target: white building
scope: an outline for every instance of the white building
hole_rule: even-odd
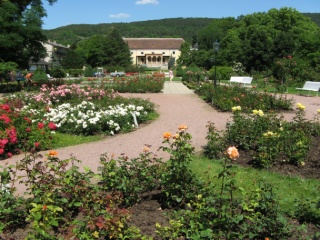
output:
[[[181,53],[180,50],[181,44],[185,41],[181,38],[122,38],[128,45],[131,54],[132,60],[133,65],[142,65],[148,67],[152,67],[164,69],[168,69],[168,62],[171,57],[175,59],[175,61],[178,59]]]

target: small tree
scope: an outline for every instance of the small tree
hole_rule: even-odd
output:
[[[168,68],[171,69],[169,68],[174,68],[175,64],[175,58],[171,56],[169,59],[168,64]]]
[[[84,75],[86,77],[92,77],[94,73],[94,72],[93,68],[89,65],[87,65],[85,66]]]

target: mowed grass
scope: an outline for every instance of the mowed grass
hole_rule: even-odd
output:
[[[315,194],[320,192],[320,181],[315,179],[305,179],[298,177],[283,176],[283,175],[265,170],[261,170],[252,168],[247,168],[235,165],[234,165],[233,169],[236,173],[235,177],[237,182],[238,187],[243,188],[247,193],[256,189],[262,181],[266,183],[271,184],[275,194],[275,196],[279,201],[280,206],[287,214],[292,214],[296,208],[295,205],[295,201],[302,198],[314,198]],[[210,179],[215,182],[218,189],[221,185],[221,180],[217,176],[222,169],[221,160],[212,160],[205,157],[198,156],[194,156],[193,160],[190,167],[196,175],[203,178],[210,177]]]

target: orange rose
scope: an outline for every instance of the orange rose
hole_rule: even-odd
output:
[[[188,127],[186,124],[182,124],[177,128],[181,131],[185,131]]]
[[[169,140],[171,138],[172,134],[170,132],[166,132],[163,134],[163,138],[166,140]]]
[[[239,157],[239,153],[236,147],[230,147],[227,149],[227,153],[229,157],[229,158],[234,160]]]
[[[49,156],[52,157],[54,157],[58,155],[57,151],[51,150],[49,152]]]
[[[146,153],[149,152],[150,148],[148,146],[144,146],[142,150],[144,150],[142,151]]]

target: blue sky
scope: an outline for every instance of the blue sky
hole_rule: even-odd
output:
[[[194,18],[203,17],[208,18],[237,17],[241,15],[251,14],[255,12],[266,12],[272,8],[291,7],[302,13],[320,13],[320,0],[198,0],[194,1],[180,0],[89,0],[58,0],[58,2],[50,6],[46,0],[42,0],[48,16],[44,19],[43,29],[51,29],[72,24],[89,24],[131,22],[154,20],[169,18],[176,18],[180,17],[185,18],[189,17]]]

